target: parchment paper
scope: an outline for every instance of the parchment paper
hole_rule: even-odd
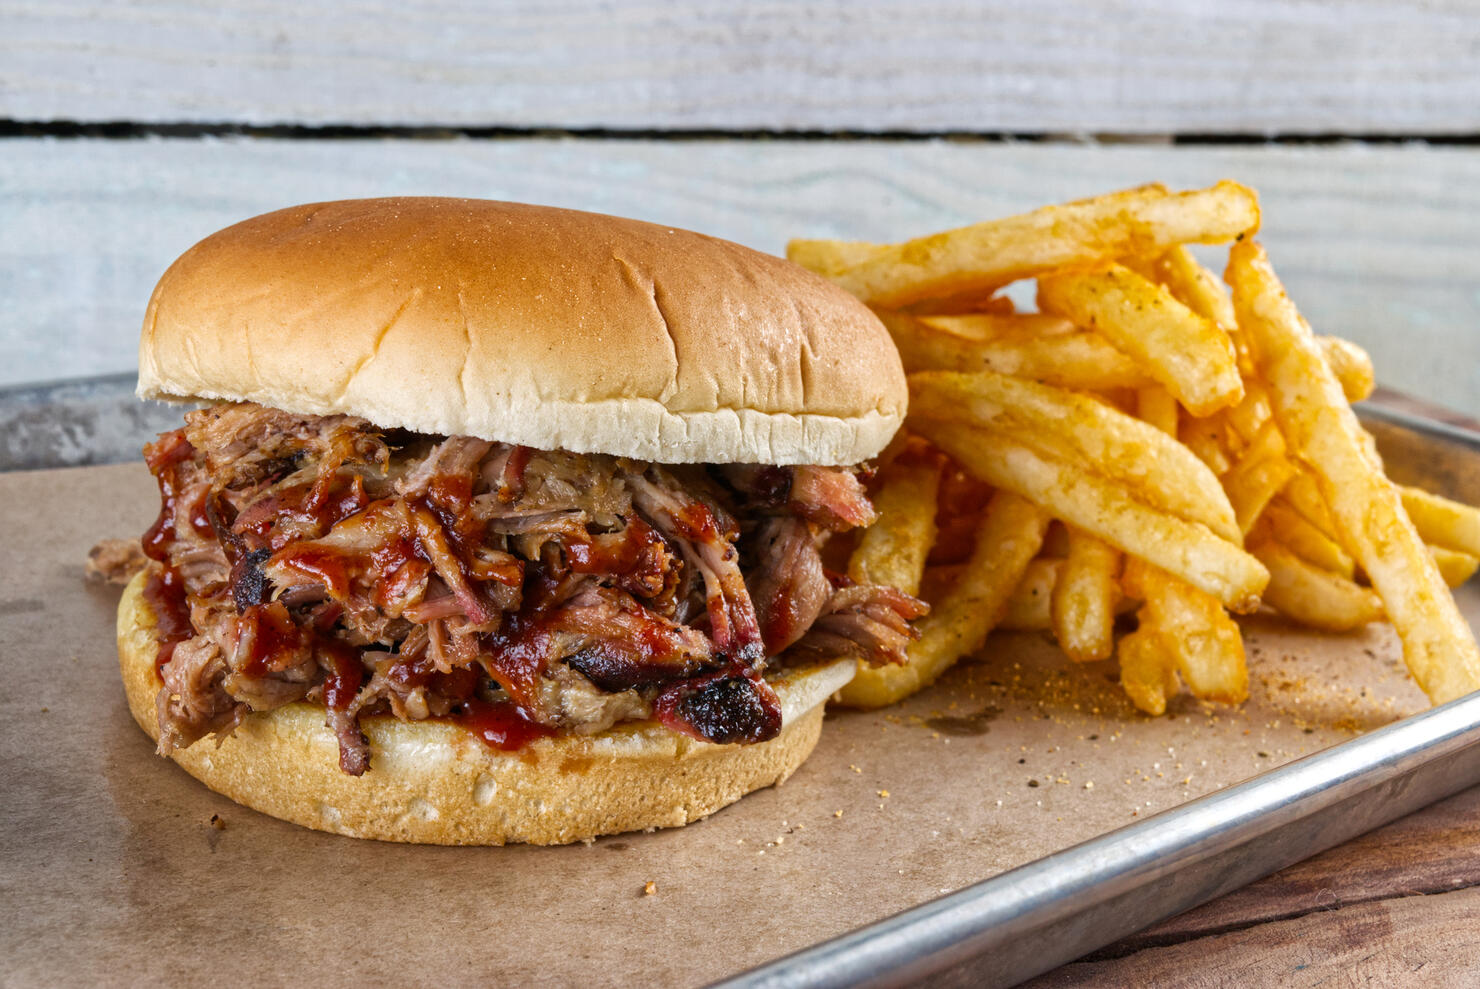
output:
[[[618,836],[572,847],[432,848],[365,842],[312,832],[256,814],[217,796],[159,757],[127,712],[117,673],[112,627],[118,589],[83,582],[85,552],[99,537],[137,535],[156,513],[156,494],[142,465],[0,475],[0,540],[8,562],[0,573],[0,754],[0,955],[8,984],[205,984],[210,980],[348,985],[697,984],[725,976],[982,879],[1425,708],[1425,698],[1406,678],[1393,635],[1385,626],[1349,636],[1313,636],[1260,616],[1246,622],[1253,697],[1240,710],[1205,706],[1184,696],[1158,721],[1135,714],[1112,680],[1112,664],[1073,667],[1040,635],[1004,635],[912,702],[882,713],[830,713],[817,753],[791,780],[684,829]],[[1461,595],[1470,622],[1480,621],[1480,591]]]

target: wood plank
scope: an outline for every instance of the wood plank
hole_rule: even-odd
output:
[[[368,5],[339,0],[308,5],[279,0],[204,6],[182,0],[121,4],[92,0],[61,3],[7,3],[0,49],[0,96],[6,117],[34,120],[228,121],[255,124],[385,124],[583,128],[1146,133],[1195,132],[1448,133],[1480,128],[1480,20],[1466,0],[1431,0],[1419,8],[1392,0],[1289,4],[1276,0],[1120,3],[1074,0],[1053,4],[897,0],[746,3],[572,2],[457,5],[438,0]]]
[[[1480,929],[1474,921],[1480,914],[1480,888],[1470,888],[1433,896],[1418,896],[1369,902],[1161,948],[1151,948],[1122,958],[1070,964],[1024,984],[1025,989],[1066,989],[1077,986],[1144,985],[1180,987],[1370,985],[1472,986],[1480,964]]]
[[[531,140],[489,141],[285,141],[283,140],[9,141],[0,161],[0,384],[132,369],[138,324],[152,284],[172,258],[198,238],[237,219],[288,203],[352,196],[429,193],[510,198],[625,214],[701,230],[774,252],[792,235],[893,240],[1157,178],[1183,186],[1238,176],[1262,190],[1265,243],[1300,305],[1320,331],[1347,335],[1372,351],[1382,383],[1472,415],[1480,414],[1480,240],[1480,150],[1361,146],[1249,148],[1027,145],[962,143]]]
[[[1120,957],[1140,950],[1326,910],[1395,897],[1448,892],[1461,887],[1480,886],[1480,789],[1472,789],[1139,933],[1098,952],[1096,957]]]

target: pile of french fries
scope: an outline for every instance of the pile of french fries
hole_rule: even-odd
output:
[[[789,258],[831,279],[870,305],[890,330],[909,373],[911,405],[905,431],[882,457],[875,500],[881,520],[860,538],[849,563],[850,577],[895,585],[932,603],[906,665],[862,670],[840,699],[860,708],[894,703],[931,682],[960,657],[979,650],[995,627],[1051,630],[1066,656],[1083,663],[1118,658],[1121,686],[1140,710],[1159,715],[1183,686],[1198,699],[1236,703],[1248,697],[1248,676],[1240,628],[1231,616],[1268,606],[1303,626],[1341,632],[1386,619],[1397,629],[1411,675],[1436,704],[1480,688],[1480,651],[1450,592],[1480,564],[1480,510],[1392,483],[1350,405],[1373,391],[1373,368],[1366,353],[1348,341],[1315,335],[1287,296],[1254,235],[1261,219],[1255,192],[1226,180],[1208,189],[1178,192],[1151,185],[890,245],[818,240],[792,241]],[[1224,282],[1201,265],[1187,245],[1232,242]],[[1001,290],[1020,279],[1036,279],[1038,312],[1019,312]],[[1136,625],[1117,637],[1117,618],[1131,611]]]

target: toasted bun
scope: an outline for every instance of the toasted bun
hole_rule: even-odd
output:
[[[866,307],[827,281],[784,260],[699,234],[627,219],[538,206],[466,199],[402,198],[317,203],[265,214],[220,231],[190,249],[162,276],[147,310],[140,347],[139,396],[252,401],[298,413],[359,415],[381,426],[664,462],[853,464],[878,454],[902,423],[908,397],[901,363],[885,329]]]
[[[783,730],[774,740],[752,745],[716,745],[680,736],[650,721],[619,726],[598,735],[542,738],[511,754],[493,750],[458,726],[432,722],[404,722],[385,715],[361,719],[372,750],[371,768],[361,777],[350,777],[339,770],[337,741],[324,724],[323,709],[301,702],[249,717],[219,745],[209,738],[171,755],[186,771],[212,789],[255,810],[314,829],[356,837],[433,844],[483,845],[513,842],[560,844],[626,831],[679,826],[704,817],[757,789],[783,781],[809,756],[819,737],[825,700],[853,676],[854,662],[847,660],[771,678],[783,705]],[[142,593],[145,576],[140,574],[126,587],[118,610],[117,633],[122,678],[133,717],[152,738],[158,739],[155,618]]]

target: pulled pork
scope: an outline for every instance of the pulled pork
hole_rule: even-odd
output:
[[[829,534],[871,522],[874,511],[852,470],[825,467],[663,466],[607,456],[536,450],[464,437],[439,438],[377,429],[361,418],[298,416],[252,404],[227,404],[187,414],[185,428],[163,435],[144,452],[161,488],[162,512],[143,539],[143,552],[154,562],[146,592],[160,620],[160,752],[232,731],[244,715],[304,699],[324,705],[345,772],[358,775],[370,764],[360,716],[385,712],[401,719],[459,718],[492,743],[512,747],[541,732],[596,733],[619,721],[652,717],[680,732],[715,742],[756,742],[780,730],[778,701],[761,674],[766,664],[849,654],[871,663],[901,662],[923,603],[890,588],[851,584],[825,570],[818,550]]]

